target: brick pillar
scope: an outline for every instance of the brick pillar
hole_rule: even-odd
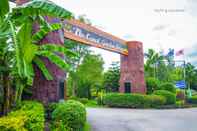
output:
[[[54,79],[50,81],[46,80],[42,73],[41,72],[36,65],[34,66],[35,72],[35,77],[33,83],[32,91],[33,95],[32,97],[37,100],[42,102],[42,103],[46,105],[47,104],[50,102],[55,102],[59,100],[59,87],[60,81],[64,80],[66,76],[66,74],[54,64],[50,62],[47,58],[42,58],[46,66],[49,70],[49,71],[52,75]],[[64,43],[64,35],[63,30],[57,30],[59,31],[55,31],[48,34],[40,43],[51,43],[63,45]],[[59,19],[55,18],[45,17],[46,18],[44,19],[50,23],[59,23],[60,21]],[[19,5],[20,5],[29,1],[31,0],[18,0],[15,2]],[[33,32],[35,32],[40,29],[38,27],[38,24],[35,23],[33,27]],[[65,89],[65,94],[63,95],[66,95],[66,91]],[[65,86],[64,88],[66,88]]]
[[[120,86],[119,91],[123,93],[125,92],[125,82],[130,82],[131,84],[131,93],[140,93],[145,94],[146,92],[146,87],[144,77],[144,61],[143,50],[143,46],[141,42],[135,41],[129,41],[128,43],[127,41],[128,49],[128,56],[124,55],[121,55],[121,65],[120,69],[121,73],[120,80]]]

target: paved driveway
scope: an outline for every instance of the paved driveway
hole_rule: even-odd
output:
[[[197,108],[186,109],[166,110],[153,110],[145,109],[147,110],[135,109],[127,109],[95,108],[87,108],[88,116],[88,122],[90,123],[92,127],[92,131],[197,131]]]

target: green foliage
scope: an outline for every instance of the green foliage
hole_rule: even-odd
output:
[[[45,26],[41,27],[41,29],[39,31],[34,34],[33,34],[32,38],[34,43],[37,43],[41,40],[50,32],[52,32],[58,30],[62,28],[62,25],[59,23],[54,23],[49,26]]]
[[[107,70],[108,71],[104,73],[104,80],[103,84],[104,88],[107,92],[118,92],[119,88],[120,71],[120,66],[118,62],[114,62],[116,63],[112,63],[111,67]]]
[[[14,15],[17,15],[19,13],[24,16],[35,15],[35,16],[39,14],[45,16],[45,15],[47,16],[51,16],[61,18],[68,19],[66,18],[71,18],[72,16],[72,14],[70,12],[59,6],[58,6],[52,2],[47,0],[33,0],[20,6],[18,6],[15,8],[13,10]]]
[[[9,1],[7,0],[1,0],[0,5],[0,20],[2,16],[3,17],[4,17],[6,13],[7,14],[9,11]]]
[[[61,131],[78,131],[83,128],[86,122],[86,110],[84,106],[84,105],[77,101],[71,100],[67,100],[69,101],[59,103],[57,106],[57,108],[52,112],[53,128],[54,129],[60,128],[64,130]]]
[[[193,96],[187,99],[187,102],[193,104],[197,104],[197,95],[195,96]]]
[[[27,118],[24,116],[12,117],[14,116],[7,116],[5,117],[1,117],[0,120],[0,127],[1,131],[26,131],[28,130],[24,128],[25,122]]]
[[[160,85],[160,89],[162,90],[166,90],[173,93],[176,93],[176,90],[175,86],[171,83],[164,83]]]
[[[160,106],[165,104],[166,101],[164,97],[159,96],[155,95],[149,95],[133,94],[128,94],[114,93],[110,93],[105,95],[104,98],[103,103],[108,106],[113,107],[118,107],[135,108],[147,108]]]
[[[146,80],[147,94],[150,94],[156,90],[158,90],[159,89],[159,85],[160,83],[158,79],[152,77],[148,77]]]
[[[147,101],[151,108],[152,107],[159,107],[165,104],[166,102],[166,98],[162,96],[156,95],[147,95],[146,97]]]
[[[14,90],[16,95],[14,100],[7,100],[12,96],[8,96],[12,93],[8,92],[4,92],[5,97],[4,101],[5,113],[9,110],[8,109],[12,103],[19,103],[21,100],[21,96],[24,88],[33,84],[34,72],[33,64],[37,64],[37,67],[41,69],[42,72],[47,80],[52,80],[52,76],[44,64],[39,58],[44,56],[48,58],[52,62],[64,70],[68,71],[69,65],[62,59],[63,55],[60,58],[58,52],[70,56],[71,52],[63,47],[57,46],[56,45],[50,46],[41,46],[37,43],[46,36],[50,32],[58,30],[64,27],[60,24],[56,23],[54,24],[50,24],[45,21],[43,17],[50,16],[58,18],[68,19],[72,17],[72,14],[63,8],[56,5],[52,2],[45,0],[34,0],[22,5],[19,5],[13,8],[9,11],[9,7],[8,0],[1,0],[0,5],[0,44],[1,42],[0,51],[0,72],[1,77],[7,78],[6,82],[7,84],[3,86],[4,90],[10,91],[11,85],[15,85],[16,90]],[[34,21],[40,30],[32,35],[32,28]],[[13,84],[13,81],[17,83]]]
[[[18,117],[16,116],[20,115],[24,115],[27,116],[27,121],[25,123],[25,128],[31,131],[31,130],[35,131],[33,130],[43,130],[44,128],[44,108],[42,104],[34,101],[24,101],[21,106],[20,110],[24,112],[23,113],[19,113],[13,112],[15,113],[10,113],[10,115]]]
[[[154,69],[156,64],[160,61],[164,60],[164,57],[160,55],[160,54],[156,52],[152,49],[149,49],[147,54],[146,55],[146,60],[147,58],[146,63],[144,67],[145,67],[145,76],[148,77],[155,77],[156,75],[155,69]]]
[[[176,90],[176,100],[182,101],[180,100],[185,100],[186,96],[185,97],[185,92],[186,91],[182,90],[178,89],[180,90]]]
[[[166,98],[166,105],[173,104],[175,104],[176,100],[176,95],[173,93],[166,90],[157,90],[156,92],[155,90],[153,94],[162,96]]]
[[[178,108],[184,107],[185,103],[184,100],[178,100],[180,101],[176,101],[176,107],[180,107]]]
[[[197,70],[195,66],[190,63],[187,63],[185,67],[187,68],[185,68],[186,74],[186,79],[187,87],[191,89],[197,90]]]
[[[8,116],[0,118],[0,126],[3,131],[20,131],[18,130],[25,131],[40,131],[44,129],[44,109],[43,105],[37,102],[31,101],[27,101],[23,102],[21,107],[17,110],[9,113]]]
[[[89,54],[84,57],[84,58],[81,65],[80,64],[76,71],[77,77],[77,86],[76,95],[79,97],[85,98],[89,98],[89,100],[92,96],[92,93],[90,92],[98,92],[102,86],[101,87],[103,80],[103,75],[102,73],[104,69],[103,70],[103,65],[104,63],[102,57],[99,55],[95,55]]]
[[[88,99],[86,98],[80,98],[73,96],[68,98],[70,99],[68,100],[75,100],[80,102],[85,105],[86,104],[88,103]]]

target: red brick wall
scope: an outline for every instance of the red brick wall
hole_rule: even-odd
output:
[[[128,56],[121,55],[121,69],[120,86],[119,91],[121,92],[125,92],[124,85],[125,82],[130,82],[131,84],[131,92],[134,93],[146,93],[146,87],[144,77],[144,61],[143,50],[143,46],[141,42],[135,41],[129,41],[128,43],[127,41],[128,47]]]

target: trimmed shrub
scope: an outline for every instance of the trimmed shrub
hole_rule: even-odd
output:
[[[185,100],[185,92],[181,90],[176,90],[176,99],[179,100]]]
[[[160,83],[158,79],[151,77],[149,78],[147,78],[146,81],[147,90],[147,94],[151,94],[154,90],[158,90],[159,86],[159,82]]]
[[[43,105],[37,102],[33,101],[25,101],[24,103],[23,101],[21,108],[17,110],[9,113],[8,116],[0,118],[0,126],[3,131],[11,131],[9,130],[16,131],[27,131],[25,130],[32,131],[40,131],[44,130],[44,109]],[[6,126],[3,126],[4,125]]]
[[[103,103],[108,106],[113,107],[117,107],[134,108],[144,108],[157,107],[165,104],[166,100],[165,97],[161,96],[153,95],[149,95],[133,94],[129,94],[113,93],[109,93],[111,94],[106,94],[103,99]]]
[[[154,107],[152,108],[157,107],[164,105],[166,102],[166,98],[162,96],[156,95],[148,95],[147,97],[146,95],[147,101],[150,105],[150,107]]]
[[[83,128],[86,122],[86,110],[84,106],[84,105],[77,101],[71,100],[69,100],[65,102],[58,103],[57,108],[52,112],[53,128],[60,129],[63,131],[64,128],[66,131],[77,131]]]
[[[176,93],[176,89],[174,85],[171,83],[164,83],[160,85],[160,90],[166,90],[173,93]]]
[[[193,104],[197,104],[197,95],[195,96],[193,96],[187,99],[187,102]]]
[[[176,95],[173,93],[166,90],[158,90],[156,91],[152,94],[163,96],[166,98],[166,102],[167,106],[169,104],[175,104],[176,100]]]

